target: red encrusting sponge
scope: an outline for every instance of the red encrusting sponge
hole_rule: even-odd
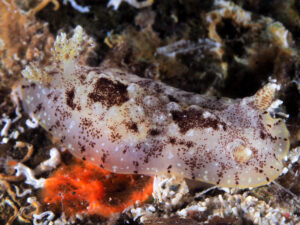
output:
[[[153,189],[153,177],[134,175],[114,174],[90,163],[83,161],[76,160],[68,165],[63,165],[48,178],[42,193],[44,203],[52,209],[63,210],[68,216],[80,213],[97,214],[108,218],[111,214],[121,212],[126,208],[132,205],[137,201],[145,201],[151,196]]]

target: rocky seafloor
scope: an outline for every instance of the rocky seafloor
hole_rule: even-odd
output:
[[[295,0],[276,0],[272,1],[254,0],[238,0],[232,1],[214,0],[187,0],[157,1],[111,0],[112,1],[82,0],[47,1],[43,0],[0,0],[0,201],[0,224],[194,224],[300,224],[300,181],[299,177],[300,133],[300,2]],[[22,77],[21,72],[29,63],[36,62],[46,65],[56,36],[61,32],[71,33],[77,25],[81,25],[85,31],[95,42],[96,48],[87,52],[82,60],[89,65],[94,66],[101,64],[120,68],[143,77],[159,80],[170,85],[187,91],[220,97],[239,98],[252,95],[268,81],[273,80],[281,87],[276,96],[283,101],[275,116],[284,118],[290,133],[290,150],[285,160],[282,175],[273,182],[260,187],[243,189],[221,188],[172,176],[158,176],[154,178],[152,195],[148,193],[139,199],[145,200],[128,203],[133,194],[142,192],[152,179],[144,176],[129,177],[131,185],[115,174],[105,174],[121,187],[110,190],[114,185],[107,185],[105,198],[95,211],[86,210],[92,208],[84,193],[67,195],[69,186],[61,184],[58,198],[52,191],[49,202],[45,200],[47,180],[54,175],[60,173],[60,179],[68,181],[69,172],[78,167],[73,166],[75,159],[64,149],[35,121],[27,115],[12,93],[13,88]],[[81,164],[80,169],[90,167]],[[73,165],[66,169],[62,166]],[[57,197],[58,202],[53,201]]]

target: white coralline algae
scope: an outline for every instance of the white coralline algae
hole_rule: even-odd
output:
[[[31,63],[23,72],[24,79],[20,83],[16,91],[22,100],[25,110],[55,137],[59,139],[75,156],[87,160],[108,170],[118,173],[130,173],[156,175],[169,173],[173,175],[199,180],[224,187],[237,187],[241,188],[259,186],[270,182],[280,175],[283,168],[282,160],[287,154],[289,147],[289,134],[283,120],[270,117],[269,109],[273,101],[278,85],[271,83],[267,84],[253,96],[238,100],[220,99],[182,91],[157,81],[145,79],[116,68],[100,67],[89,67],[80,63],[80,59],[84,53],[84,47],[90,40],[79,25],[75,30],[72,38],[67,39],[65,34],[59,35],[52,50],[53,55],[48,66],[43,67]]]

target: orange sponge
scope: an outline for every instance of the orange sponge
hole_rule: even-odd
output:
[[[111,214],[121,212],[126,208],[132,205],[137,201],[145,201],[151,196],[153,188],[153,181],[152,177],[135,175],[129,175],[115,174],[105,170],[90,163],[77,160],[68,165],[63,165],[46,180],[46,183],[42,193],[44,203],[50,208],[58,210],[62,210],[68,215],[72,215],[79,213],[97,214],[108,218]]]

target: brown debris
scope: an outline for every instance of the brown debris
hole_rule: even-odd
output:
[[[34,18],[27,15],[19,9],[14,0],[9,0],[5,1],[0,1],[0,62],[2,66],[0,73],[11,76],[4,76],[1,81],[1,85],[10,84],[20,76],[20,73],[26,63],[34,61],[45,61],[50,54],[50,49],[54,41],[52,34],[50,34],[47,24],[36,21]],[[11,79],[12,75],[13,79]]]
[[[60,5],[59,4],[58,0],[42,0],[35,8],[30,11],[30,15],[33,16],[37,14],[35,13],[37,13],[46,7],[49,3],[53,3],[54,5],[54,10],[56,11],[58,10]]]

